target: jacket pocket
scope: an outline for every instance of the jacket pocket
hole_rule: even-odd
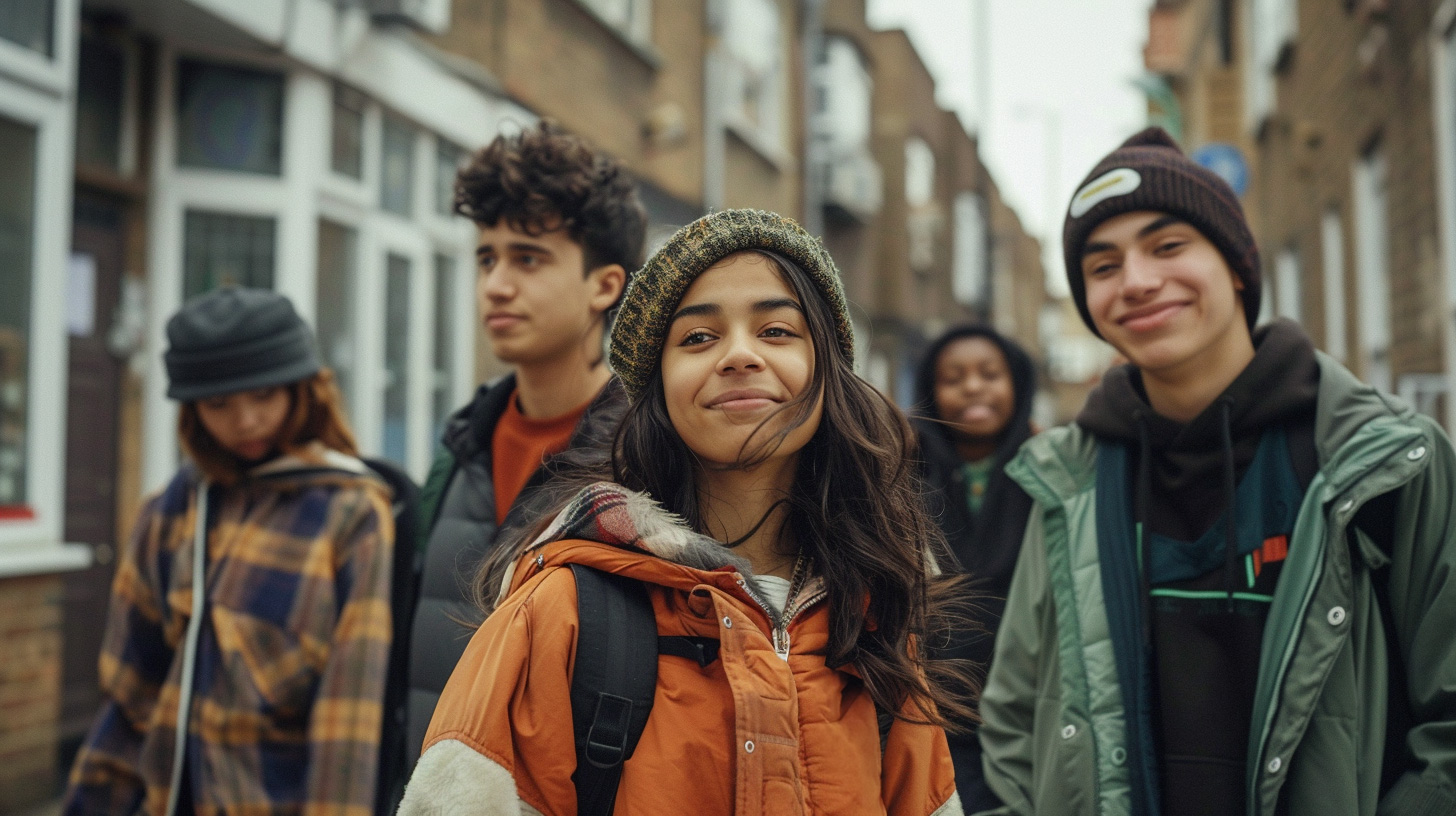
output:
[[[1322,816],[1350,816],[1373,812],[1376,790],[1363,791],[1366,805],[1362,807],[1361,772],[1356,763],[1357,756],[1354,721],[1350,717],[1314,714],[1311,719],[1289,765],[1280,800],[1286,803],[1290,813],[1316,813]],[[1267,775],[1271,769],[1267,761],[1261,775]]]
[[[299,635],[252,616],[220,607],[213,607],[211,615],[227,679],[212,690],[219,699],[231,698],[232,706],[244,711],[263,711],[279,722],[305,722],[312,703],[327,653],[326,644],[309,645]]]
[[[1039,813],[1091,814],[1096,812],[1095,804],[1098,789],[1094,767],[1096,750],[1091,729],[1086,719],[1066,711],[1059,698],[1039,697],[1036,704],[1034,756],[1032,766],[1033,801]]]

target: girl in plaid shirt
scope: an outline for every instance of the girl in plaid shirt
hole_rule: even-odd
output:
[[[228,288],[190,301],[168,324],[169,395],[181,402],[179,437],[190,458],[163,491],[146,502],[117,569],[100,666],[103,705],[72,770],[64,807],[66,814],[240,814],[323,813],[365,816],[373,811],[385,680],[391,636],[389,599],[394,532],[389,489],[360,462],[330,372],[321,365],[311,332],[284,297],[264,290]],[[199,578],[206,591],[193,596]]]

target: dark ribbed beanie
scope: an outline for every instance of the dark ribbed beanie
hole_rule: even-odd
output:
[[[1109,218],[1129,212],[1152,211],[1178,216],[1200,231],[1220,251],[1231,270],[1245,285],[1240,294],[1250,330],[1259,316],[1261,277],[1258,249],[1235,192],[1219,175],[1186,157],[1173,139],[1162,128],[1150,127],[1133,136],[1097,164],[1080,185],[1071,202],[1064,226],[1064,262],[1072,296],[1085,323],[1094,334],[1098,334],[1087,306],[1081,263],[1083,247],[1094,229]]]
[[[169,379],[168,397],[185,402],[236,392],[292,383],[315,375],[322,367],[312,332],[285,297],[269,290],[227,287],[191,299],[167,322],[168,347],[164,357]]]
[[[838,270],[823,245],[792,220],[771,212],[747,209],[713,212],[680,229],[649,259],[628,286],[613,325],[610,347],[610,363],[632,399],[641,396],[659,364],[671,315],[694,279],[716,263],[734,252],[758,249],[779,253],[801,267],[825,299],[834,318],[839,347],[847,360],[853,361],[853,331]]]

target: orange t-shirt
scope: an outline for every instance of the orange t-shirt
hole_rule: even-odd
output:
[[[507,407],[496,424],[492,439],[492,474],[495,490],[497,524],[502,524],[511,506],[522,489],[547,457],[565,450],[578,423],[590,405],[590,401],[564,415],[547,419],[533,419],[522,414],[517,404],[517,393],[513,392],[509,397]]]

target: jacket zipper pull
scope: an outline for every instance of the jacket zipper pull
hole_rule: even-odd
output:
[[[775,651],[781,659],[787,661],[790,647],[790,638],[786,624],[776,624],[773,633],[773,644]]]

